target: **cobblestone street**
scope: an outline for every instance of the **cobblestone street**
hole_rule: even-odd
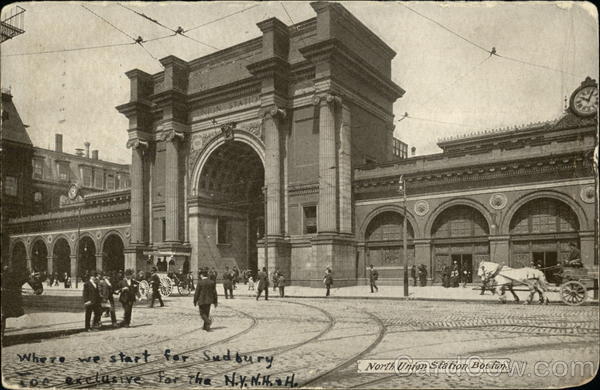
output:
[[[146,387],[160,384],[175,387],[223,386],[248,387],[268,386],[351,387],[403,388],[420,387],[543,387],[569,386],[581,383],[594,374],[598,364],[598,308],[594,306],[571,307],[560,305],[547,306],[487,303],[440,302],[412,302],[377,300],[273,299],[266,302],[245,298],[223,301],[212,314],[214,319],[213,330],[208,333],[201,330],[201,321],[189,298],[171,297],[164,308],[135,307],[132,327],[83,334],[75,330],[83,320],[83,313],[35,313],[28,318],[55,323],[48,328],[36,324],[17,324],[32,328],[19,331],[39,332],[49,329],[72,329],[68,335],[40,337],[34,341],[14,341],[18,331],[9,319],[7,345],[2,351],[4,379],[10,384],[35,385],[42,387],[81,387],[102,386],[105,380],[122,387]],[[395,359],[399,357],[449,359],[474,355],[483,358],[509,358],[518,364],[514,374],[482,374],[470,377],[465,373],[452,375],[444,373],[426,375],[368,374],[357,372],[357,361],[368,359]],[[587,366],[572,373],[556,361],[592,362],[593,369]],[[55,362],[20,361],[26,353],[30,360],[55,357]],[[548,362],[545,366],[533,367],[536,361]]]

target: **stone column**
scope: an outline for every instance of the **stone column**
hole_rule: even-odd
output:
[[[138,244],[145,242],[145,215],[144,200],[145,196],[144,171],[144,151],[148,145],[145,141],[133,140],[126,145],[132,149],[131,180],[131,243]]]
[[[352,233],[352,223],[353,219],[352,204],[352,179],[351,156],[351,113],[348,105],[342,105],[342,114],[340,128],[340,143],[338,151],[339,174],[338,178],[339,186],[339,223],[340,232],[345,233]]]
[[[275,106],[265,112],[263,125],[265,134],[265,147],[266,151],[265,172],[265,182],[267,190],[267,208],[266,212],[267,224],[267,234],[270,236],[281,236],[281,210],[282,206],[281,185],[281,147],[280,134],[282,123],[285,118],[285,111]]]
[[[428,275],[428,280],[433,280],[436,270],[433,269],[433,264],[431,254],[431,240],[427,239],[414,239],[414,263],[417,267],[422,264],[427,267]]]
[[[50,254],[48,254],[47,257],[47,270],[48,274],[50,274],[54,272],[54,256]]]
[[[26,255],[25,261],[26,259],[26,265],[27,269],[31,271],[32,269],[32,259],[31,255]]]
[[[96,270],[99,270],[104,271],[104,269],[103,258],[102,253],[97,253],[96,252],[95,257],[96,263],[95,261],[96,266]]]
[[[165,195],[166,205],[165,209],[166,213],[166,241],[171,242],[181,242],[180,227],[180,213],[179,200],[180,196],[179,173],[179,141],[183,138],[183,134],[172,130],[165,134],[164,140],[166,143]]]
[[[337,232],[338,223],[337,218],[338,213],[337,200],[337,172],[338,168],[337,163],[336,132],[336,105],[340,103],[340,98],[332,95],[326,95],[324,98],[315,98],[315,103],[319,105],[320,112],[319,123],[319,194],[318,217],[318,233],[333,233]]]
[[[579,232],[580,240],[580,244],[581,260],[585,267],[589,269],[593,269],[597,267],[594,264],[594,234],[593,230],[588,232]]]
[[[78,278],[79,277],[78,272],[77,255],[70,255],[70,275],[72,279],[73,284],[75,284],[76,278]]]
[[[499,235],[497,236],[489,236],[490,254],[489,261],[497,263],[503,263],[510,266],[513,266],[511,258],[509,262],[510,235]]]

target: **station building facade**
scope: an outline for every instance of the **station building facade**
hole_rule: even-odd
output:
[[[478,262],[487,259],[513,266],[529,265],[533,261],[549,267],[568,255],[567,244],[574,241],[581,249],[583,261],[589,269],[597,269],[595,243],[596,197],[592,154],[597,141],[597,116],[582,116],[569,109],[558,120],[439,141],[442,153],[408,158],[407,148],[393,139],[393,104],[405,91],[391,80],[391,61],[395,52],[338,3],[311,3],[317,17],[289,26],[274,18],[258,23],[263,36],[188,62],[172,56],[161,59],[164,71],[152,75],[137,69],[127,72],[131,87],[130,100],[116,108],[129,119],[127,146],[131,148],[131,190],[89,198],[89,216],[99,216],[95,207],[113,207],[117,224],[104,219],[89,230],[97,252],[109,235],[118,232],[124,244],[123,267],[146,270],[150,265],[149,259],[170,258],[175,268],[215,267],[221,275],[225,267],[279,269],[293,284],[320,285],[325,267],[332,267],[337,286],[363,281],[370,263],[392,284],[401,278],[404,265],[425,264],[434,283],[439,282],[442,267],[455,261],[475,277]],[[11,243],[42,234],[29,232],[24,220],[12,220]],[[402,258],[402,222],[405,214],[407,222],[408,259]],[[407,205],[397,190],[400,174],[406,179]],[[101,255],[95,259],[98,266],[106,264]]]

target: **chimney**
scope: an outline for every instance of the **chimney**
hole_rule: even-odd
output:
[[[80,157],[84,156],[84,153],[83,148],[77,148],[75,149],[76,153],[75,154]]]
[[[99,158],[99,151],[97,150],[92,150],[92,159],[94,160],[98,160]]]
[[[85,143],[84,141],[85,151],[85,156],[86,158],[90,158],[90,142],[86,141]]]
[[[63,138],[62,134],[56,133],[55,136],[55,151],[58,152],[63,152]]]
[[[416,154],[416,147],[414,146],[412,147],[411,148],[411,157],[414,157]]]

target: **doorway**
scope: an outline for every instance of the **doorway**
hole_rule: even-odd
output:
[[[467,271],[466,280],[467,283],[472,283],[473,273],[473,261],[472,254],[452,254],[451,257],[452,265],[456,261],[458,265],[459,269],[460,278],[461,282],[464,281],[464,275],[463,271],[465,270]]]

